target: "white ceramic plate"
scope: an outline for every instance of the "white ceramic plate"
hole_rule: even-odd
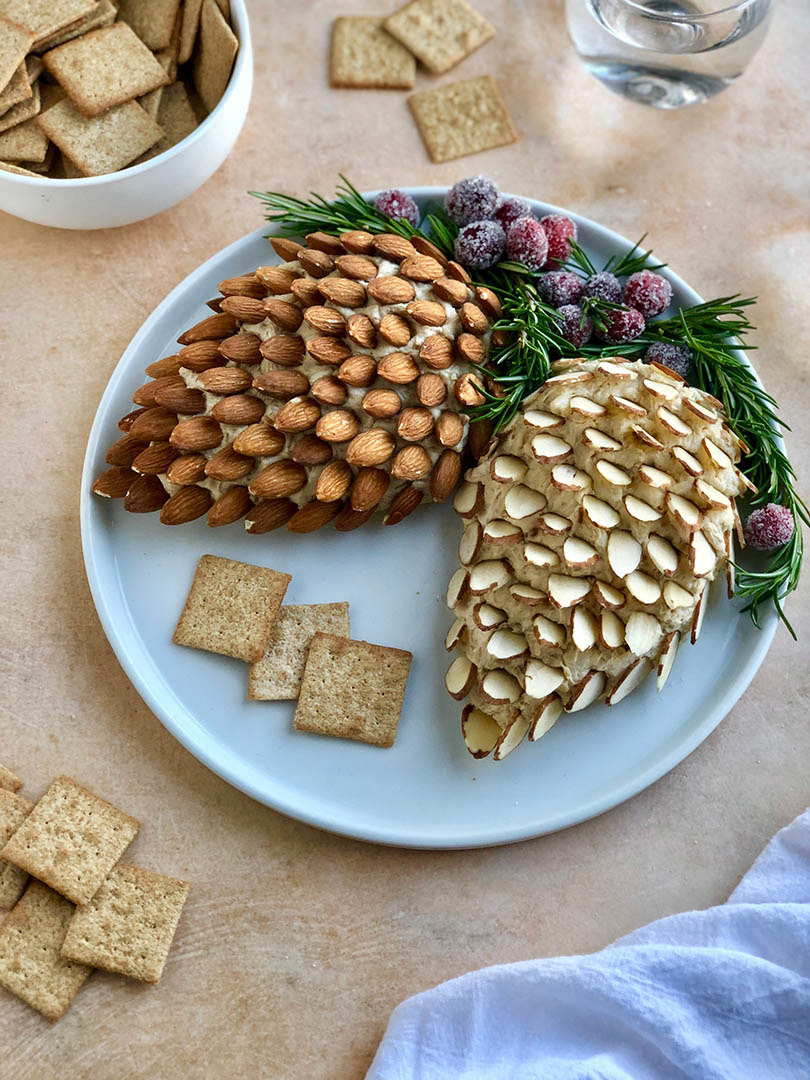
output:
[[[146,364],[172,352],[177,335],[208,313],[205,303],[221,280],[274,259],[264,227],[219,252],[178,286],[142,325],[120,361],[105,392],[90,435],[82,481],[81,520],[86,569],[99,617],[122,666],[149,707],[195,757],[245,793],[291,816],[325,829],[376,842],[417,847],[450,848],[507,843],[561,829],[610,809],[656,781],[703,741],[744,692],[767,652],[777,621],[769,613],[760,632],[725,599],[723,582],[715,588],[698,647],[682,647],[664,693],[656,695],[654,678],[615,708],[599,706],[563,719],[537,744],[526,743],[501,763],[470,758],[460,737],[460,705],[447,696],[442,681],[449,659],[442,644],[450,619],[443,600],[448,579],[456,567],[460,523],[449,505],[424,507],[396,528],[372,524],[345,535],[328,528],[306,537],[279,531],[252,537],[238,524],[213,531],[202,520],[173,529],[160,525],[157,514],[131,515],[119,503],[90,495],[91,480],[103,469],[105,448],[118,437],[117,420],[131,409],[131,394],[142,382]],[[414,655],[397,741],[391,750],[293,731],[294,703],[246,703],[246,668],[241,662],[172,645],[171,636],[200,556],[208,552],[287,571],[294,577],[285,599],[292,604],[350,599],[353,637],[411,650]],[[629,246],[625,238],[577,215],[579,239],[596,263]],[[701,298],[671,273],[676,304],[694,304]],[[445,188],[412,189],[419,202],[443,195]],[[561,212],[538,202],[538,213]]]

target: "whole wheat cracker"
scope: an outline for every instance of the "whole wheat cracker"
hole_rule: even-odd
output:
[[[151,118],[159,123],[158,112],[163,93],[171,83],[165,87],[161,86],[139,98],[138,102]],[[165,49],[159,52],[155,53],[155,57],[163,68],[171,82],[174,82],[177,67],[176,60],[169,49]]]
[[[502,99],[497,85],[492,76],[487,75],[415,93],[409,97],[408,102],[424,142],[434,162],[442,162],[516,141],[518,137]]]
[[[21,162],[23,166],[29,168],[33,172],[39,175],[47,175],[51,168],[58,153],[57,149],[54,144],[49,143],[45,158],[42,163],[30,162]]]
[[[9,790],[0,788],[0,847],[4,844],[22,823],[35,804]],[[11,909],[23,892],[28,879],[28,873],[5,860],[0,859],[0,909]]]
[[[233,657],[248,662],[254,662],[264,656],[272,627],[291,579],[290,575],[270,569],[211,555],[203,555],[199,561],[188,597],[173,636],[174,643]]]
[[[186,63],[191,57],[198,31],[202,4],[202,0],[184,0],[182,10],[178,55],[178,63]]]
[[[95,9],[97,0],[0,0],[0,16],[13,20],[30,31],[34,36],[33,49],[37,48],[41,39],[46,38],[82,19]]]
[[[5,86],[0,92],[0,120],[5,112],[13,106],[31,97],[32,93],[26,62],[22,60]]]
[[[170,45],[171,39],[181,0],[119,0],[118,18],[131,26],[134,31],[147,47],[154,51],[165,49]]]
[[[55,1021],[63,1016],[90,973],[92,968],[63,959],[61,949],[68,926],[75,910],[73,905],[38,881],[31,881],[21,898],[0,926],[0,985],[50,1020]]]
[[[330,80],[333,87],[411,89],[414,85],[416,65],[413,55],[384,29],[382,19],[362,16],[339,17],[333,22],[330,59]]]
[[[190,887],[187,882],[120,862],[110,873],[91,901],[77,909],[68,929],[61,951],[64,958],[153,984],[160,980]]]
[[[238,41],[215,0],[203,0],[193,66],[193,79],[195,87],[209,114],[219,102],[229,81],[235,57],[238,50]]]
[[[310,644],[315,632],[329,633],[348,638],[350,634],[349,604],[345,602],[319,604],[282,606],[272,629],[265,656],[250,666],[248,677],[248,700],[290,700],[298,697]]]
[[[388,17],[384,23],[385,29],[406,47],[433,73],[442,73],[450,69],[493,37],[496,30],[464,0],[412,0],[402,8]]]
[[[117,22],[109,26],[94,30],[45,53],[42,58],[46,68],[63,87],[72,101],[84,116],[92,118],[118,105],[131,100],[169,82],[166,72],[150,51],[140,40],[128,24]]]
[[[23,785],[23,781],[8,768],[0,764],[0,789],[8,790],[16,793]]]
[[[36,117],[36,121],[47,135],[86,177],[114,172],[127,166],[157,142],[163,135],[162,128],[134,101],[126,102],[97,117],[85,118],[66,97]]]
[[[20,175],[32,177],[39,177],[38,173],[13,163],[0,161],[0,170]]]
[[[10,108],[0,119],[0,133],[11,130],[26,121],[32,119],[40,113],[42,107],[39,81],[37,80],[34,85],[31,97]]]
[[[294,723],[297,730],[363,741],[383,747],[391,747],[395,740],[412,656],[411,652],[348,639],[333,634],[316,633],[312,638],[302,681]]]
[[[157,121],[165,133],[162,137],[140,160],[148,160],[169,149],[187,137],[198,126],[199,121],[190,101],[186,86],[180,81],[163,88],[161,99],[158,104]]]
[[[60,776],[55,779],[20,827],[0,850],[0,856],[27,871],[75,903],[87,903],[141,828],[139,822],[68,777]]]
[[[37,124],[38,117],[34,117],[0,132],[0,159],[15,162],[41,162],[45,160],[49,141]]]
[[[23,62],[34,40],[35,35],[23,26],[12,20],[3,16],[2,0],[0,0],[0,87],[5,88],[16,71]]]
[[[91,30],[110,25],[116,20],[117,10],[111,0],[98,0],[97,6],[83,18],[73,23],[54,34],[38,41],[36,47],[38,52],[44,52],[63,44]]]

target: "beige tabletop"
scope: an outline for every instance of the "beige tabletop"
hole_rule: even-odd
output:
[[[259,208],[246,189],[330,192],[340,170],[362,189],[400,184],[442,184],[483,170],[507,189],[568,206],[634,238],[648,229],[656,251],[704,295],[758,294],[758,367],[794,430],[788,445],[805,484],[810,473],[808,153],[806,55],[810,16],[801,0],[784,0],[765,45],[743,80],[705,107],[669,114],[634,106],[607,92],[581,69],[565,35],[560,4],[542,0],[475,0],[498,30],[497,38],[444,79],[491,72],[498,77],[521,137],[515,145],[438,167],[428,161],[401,92],[330,91],[325,82],[330,19],[337,13],[385,12],[386,0],[316,0],[290,5],[251,0],[257,77],[250,114],[230,159],[187,201],[149,221],[104,233],[55,231],[0,216],[0,352],[3,368],[3,667],[0,759],[22,775],[32,798],[59,772],[71,774],[145,822],[131,855],[138,862],[194,883],[162,984],[156,990],[105,974],[94,974],[67,1015],[55,1028],[8,995],[0,996],[0,1072],[5,1080],[264,1077],[348,1080],[364,1075],[392,1008],[404,997],[478,966],[601,948],[619,935],[667,913],[722,902],[769,837],[808,804],[810,614],[806,589],[789,605],[800,645],[781,630],[751,688],[714,734],[682,764],[641,795],[602,817],[559,834],[505,848],[444,854],[384,849],[318,832],[252,801],[203,767],[168,734],[130,686],[103,634],[86,583],[79,538],[79,480],[87,435],[104,386],[131,336],[164,295],[206,257],[260,224]]]

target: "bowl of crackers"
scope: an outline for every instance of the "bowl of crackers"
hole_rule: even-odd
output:
[[[244,0],[79,0],[0,0],[0,209],[31,222],[59,228],[90,229],[121,226],[150,217],[180,202],[204,183],[222,163],[233,146],[247,116],[253,81],[252,47]]]

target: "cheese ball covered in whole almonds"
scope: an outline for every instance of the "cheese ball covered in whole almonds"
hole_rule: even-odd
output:
[[[556,371],[503,430],[457,491],[453,505],[465,524],[459,550],[460,566],[449,584],[447,601],[456,618],[445,643],[458,654],[447,672],[447,690],[458,700],[469,699],[462,720],[465,743],[474,755],[502,758],[523,740],[540,738],[564,711],[575,712],[600,699],[616,705],[656,669],[661,689],[683,638],[697,640],[711,582],[725,564],[732,594],[733,533],[740,528],[735,501],[747,483],[736,466],[742,444],[725,424],[720,403],[664,367],[614,359],[559,361]]]

